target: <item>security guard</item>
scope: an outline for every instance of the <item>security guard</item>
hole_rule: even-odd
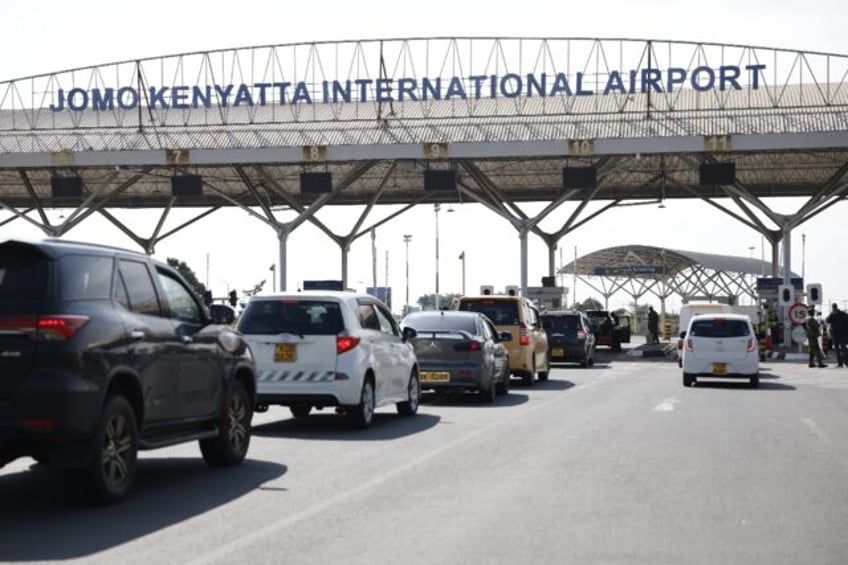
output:
[[[818,340],[821,334],[821,328],[817,319],[816,321],[814,307],[811,305],[808,310],[808,314],[804,324],[805,329],[809,346],[809,367],[815,367],[814,360],[818,362],[818,367],[823,368],[827,366],[824,362],[824,359],[819,344]]]

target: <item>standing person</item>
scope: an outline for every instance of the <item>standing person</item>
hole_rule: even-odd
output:
[[[658,332],[659,316],[654,310],[652,306],[648,306],[648,323],[649,343],[655,344],[659,344]]]
[[[818,362],[818,367],[823,368],[827,366],[823,361],[824,359],[820,348],[818,339],[821,334],[821,327],[818,321],[815,317],[815,312],[814,307],[810,306],[804,325],[809,346],[809,367],[815,367],[814,360]]]
[[[838,367],[848,366],[848,326],[848,313],[840,310],[835,302],[832,306],[832,311],[825,320],[830,327],[832,345],[835,350],[837,359]]]

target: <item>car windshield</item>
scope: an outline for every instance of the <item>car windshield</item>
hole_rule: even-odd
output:
[[[403,325],[414,329],[418,331],[433,330],[447,330],[464,331],[473,334],[477,333],[475,318],[468,315],[415,314],[410,316],[403,320]]]
[[[691,337],[708,337],[717,338],[740,337],[748,336],[750,334],[748,324],[743,320],[731,320],[723,318],[717,318],[713,319],[703,319],[693,321],[688,335]]]
[[[459,310],[479,312],[487,316],[495,325],[518,325],[520,321],[519,316],[518,304],[514,301],[500,301],[493,299],[483,299],[479,300],[464,300],[460,302]]]
[[[282,300],[262,300],[249,303],[239,322],[238,329],[245,334],[275,334],[287,332],[305,335],[336,335],[344,329],[343,319],[340,311],[339,304],[333,301],[311,300]]]

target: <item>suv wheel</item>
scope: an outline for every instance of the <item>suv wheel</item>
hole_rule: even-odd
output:
[[[219,434],[212,438],[200,440],[199,444],[203,457],[207,464],[213,467],[231,466],[239,464],[244,458],[249,447],[252,412],[252,405],[245,386],[239,381],[234,381],[227,396],[225,413],[219,425]]]
[[[538,373],[538,377],[539,381],[547,381],[548,379],[549,372],[550,368],[550,363],[549,359],[546,359],[546,366],[544,371],[539,371]]]
[[[94,497],[98,502],[107,504],[117,502],[128,493],[133,482],[137,466],[138,436],[135,414],[129,403],[123,396],[117,395],[108,399],[97,427],[93,447],[93,459],[87,472],[90,486]]]
[[[300,404],[292,404],[289,408],[293,416],[297,418],[302,418],[306,417],[310,414],[311,410],[311,405],[299,403]]]
[[[347,407],[346,412],[350,424],[354,427],[362,429],[368,428],[372,424],[375,406],[375,401],[374,388],[370,378],[366,378],[363,383],[360,399],[360,402],[356,405]]]
[[[416,414],[420,403],[420,384],[417,371],[413,370],[410,375],[408,386],[408,400],[396,404],[397,410],[400,415],[407,416],[411,416]]]

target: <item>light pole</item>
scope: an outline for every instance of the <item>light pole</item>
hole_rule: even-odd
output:
[[[406,294],[404,314],[409,314],[409,244],[412,238],[412,234],[405,234],[403,238],[405,245],[405,260]]]
[[[440,203],[434,203],[435,223],[435,291],[434,302],[436,311],[440,310],[439,297],[439,229],[438,214],[440,210]]]
[[[465,285],[466,280],[465,273],[465,254],[464,250],[459,254],[459,259],[462,264],[462,284],[461,288],[463,297],[465,295],[466,283]]]
[[[805,249],[806,235],[802,233],[802,279],[804,279],[805,275]]]

